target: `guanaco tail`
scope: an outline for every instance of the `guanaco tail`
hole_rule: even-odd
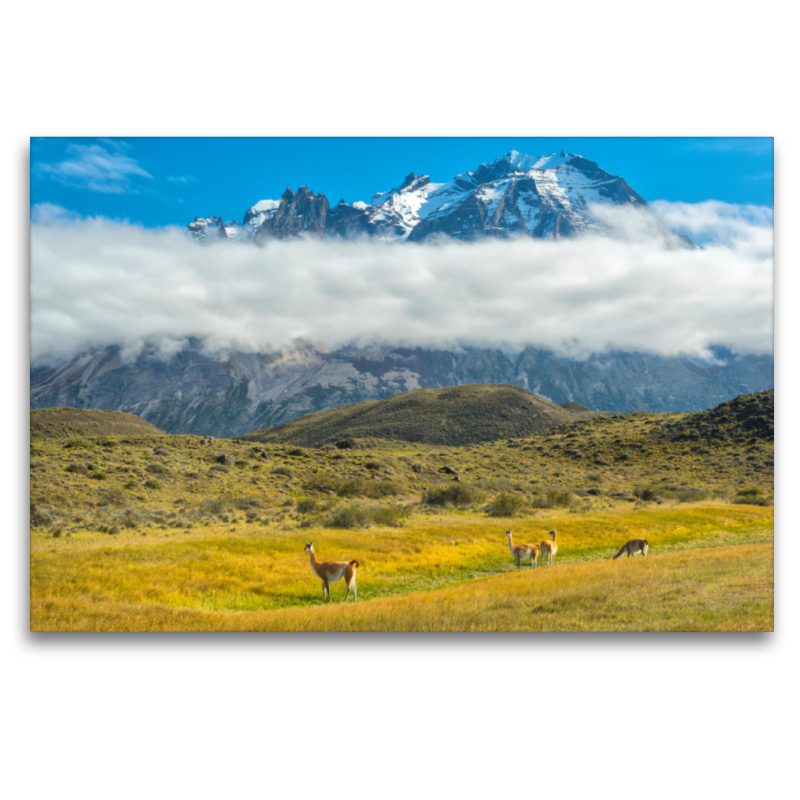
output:
[[[307,541],[304,551],[310,553],[311,568],[314,574],[322,580],[323,592],[323,602],[327,591],[328,600],[331,601],[330,584],[344,578],[347,588],[347,593],[344,600],[346,602],[352,589],[354,602],[357,598],[356,577],[356,569],[361,565],[356,559],[349,562],[321,562],[317,560],[312,542]]]
[[[521,560],[526,560],[530,559],[532,569],[537,566],[537,559],[539,552],[539,546],[532,544],[514,545],[512,536],[513,530],[507,530],[508,543],[509,549],[516,562],[518,569],[521,569]]]
[[[556,536],[556,529],[549,531],[549,535],[552,536],[552,541],[543,541],[541,545],[542,563],[544,565],[546,561],[549,566],[554,564],[554,559],[557,551]]]
[[[634,556],[640,551],[645,558],[647,556],[649,545],[648,541],[644,539],[634,539],[627,542],[613,558],[613,559],[617,559],[626,553],[628,557]]]

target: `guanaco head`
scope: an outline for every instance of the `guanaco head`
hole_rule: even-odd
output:
[[[305,552],[310,552],[313,548],[313,544],[311,541],[307,541],[307,542],[304,549]]]
[[[506,535],[510,537],[513,533],[513,530],[510,529],[506,531]]]

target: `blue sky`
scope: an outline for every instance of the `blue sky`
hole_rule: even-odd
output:
[[[597,138],[583,137],[391,138],[35,138],[31,139],[31,205],[49,202],[84,216],[103,216],[153,227],[188,223],[196,216],[216,215],[241,222],[245,209],[262,199],[278,199],[287,186],[295,190],[301,185],[325,194],[333,205],[341,199],[368,201],[374,193],[396,187],[410,171],[430,174],[433,181],[442,182],[514,149],[534,156],[560,150],[579,153],[613,174],[620,175],[645,199],[693,203],[708,200],[773,206],[773,138]]]

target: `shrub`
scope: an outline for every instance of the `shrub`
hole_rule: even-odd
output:
[[[302,514],[307,514],[313,512],[317,507],[317,501],[312,498],[302,498],[297,501],[297,511]]]
[[[746,504],[762,506],[766,506],[770,505],[770,499],[765,496],[761,489],[757,488],[747,488],[749,489],[738,490],[732,501],[735,504]]]
[[[454,482],[445,486],[441,486],[430,489],[423,498],[422,502],[428,505],[438,506],[467,507],[483,501],[485,495],[478,489],[468,484],[461,482]]]
[[[653,501],[657,502],[665,500],[671,500],[677,502],[691,502],[709,498],[710,492],[706,489],[698,487],[683,487],[667,484],[660,486],[650,484],[646,486],[636,486],[633,490],[633,495],[643,501]]]
[[[634,487],[633,493],[635,496],[643,501],[655,501],[659,499],[659,492],[662,491],[663,487],[656,487],[651,485],[649,486],[638,486]]]
[[[525,498],[519,495],[505,493],[501,493],[490,503],[487,510],[490,516],[499,517],[508,517],[513,516],[524,508],[525,504]]]
[[[53,520],[49,513],[45,510],[40,508],[36,502],[30,502],[30,527],[45,527],[52,524]]]
[[[537,493],[530,504],[534,507],[538,509],[560,507],[567,507],[571,504],[572,496],[570,492],[565,489],[551,488],[543,492]]]
[[[288,478],[294,478],[294,472],[290,468],[283,466],[278,466],[271,470],[271,474],[284,476]]]
[[[151,478],[144,482],[144,487],[150,489],[162,489],[162,484],[157,480]]]
[[[220,515],[225,509],[227,504],[225,500],[221,498],[208,498],[203,503],[201,507],[202,511],[206,514],[213,515]]]
[[[410,514],[410,510],[404,507],[395,506],[383,507],[374,507],[354,505],[350,505],[335,512],[327,521],[328,526],[334,528],[367,528],[373,525],[379,525],[391,527],[401,527]]]
[[[395,496],[402,493],[402,487],[390,479],[376,480],[372,480],[364,481],[364,486],[362,492],[365,496],[375,499],[390,496]]]
[[[88,467],[84,464],[79,464],[75,462],[71,462],[65,467],[65,471],[72,473],[75,473],[85,475],[88,473]]]
[[[394,496],[403,492],[403,487],[389,479],[367,479],[360,477],[345,479],[336,476],[323,474],[315,476],[306,484],[306,489],[310,491],[317,491],[332,492],[341,497],[350,497],[363,496],[376,499],[388,496]]]

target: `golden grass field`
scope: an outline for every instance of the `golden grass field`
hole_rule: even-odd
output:
[[[33,534],[30,578],[32,630],[694,630],[772,630],[772,509],[717,504],[575,516],[563,511],[540,519],[491,520],[452,515],[412,523],[403,528],[373,528],[363,531],[265,528],[235,529],[220,527],[145,538],[133,531],[114,536],[90,532],[67,538]],[[357,611],[329,611],[321,599],[321,582],[313,576],[303,548],[306,537],[313,539],[320,559],[359,559]],[[516,570],[503,533],[512,524],[520,541],[538,541],[553,525],[560,531],[556,567]],[[610,560],[624,540],[643,537],[651,541],[651,556]],[[344,582],[332,585],[334,602],[345,597]],[[548,611],[531,615],[533,604]]]
[[[682,415],[628,415],[594,420],[538,436],[466,447],[447,447],[372,440],[359,450],[297,448],[186,436],[81,433],[75,426],[54,430],[39,416],[31,449],[31,631],[362,630],[366,631],[681,630],[769,631],[773,629],[773,572],[772,441],[666,442],[651,434],[653,425]],[[303,546],[310,538],[321,561],[359,559],[357,604],[342,605],[344,582],[331,585],[334,604],[323,604],[321,583],[312,573]],[[518,570],[507,548],[506,528],[513,528],[515,543],[541,542],[551,528],[559,530],[556,567]],[[649,558],[610,558],[631,537],[650,540]],[[431,500],[455,485],[467,493],[453,505]],[[359,513],[378,509],[387,514],[362,518]],[[442,466],[458,472],[458,482]]]

